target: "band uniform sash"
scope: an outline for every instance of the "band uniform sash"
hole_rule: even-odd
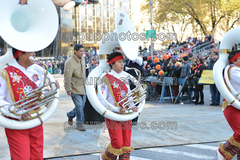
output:
[[[2,70],[2,77],[6,80],[8,87],[13,103],[14,103],[24,98],[24,95],[29,92],[39,87],[20,70],[17,68],[13,66],[8,66]],[[38,108],[34,109],[36,110],[40,109]],[[30,106],[29,108],[33,107],[34,106]]]
[[[105,79],[107,80],[106,84],[107,84],[111,93],[113,97],[115,102],[115,106],[122,107],[122,103],[119,103],[119,105],[116,104],[123,99],[127,95],[128,91],[128,89],[126,85],[124,85],[128,82],[124,80],[124,82],[117,78],[112,75],[108,74],[106,74],[105,77],[106,77]],[[126,108],[128,108],[127,106]]]

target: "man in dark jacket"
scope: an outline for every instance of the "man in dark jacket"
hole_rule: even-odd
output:
[[[215,84],[211,84],[210,86],[210,90],[212,102],[210,105],[213,106],[219,106],[220,102],[220,93],[217,88]],[[209,70],[213,70],[213,68],[215,64],[218,59],[218,52],[215,51],[214,53],[213,51],[212,58],[209,63],[206,69]]]
[[[171,58],[169,58],[169,57],[164,55],[163,58],[164,62],[162,68],[163,71],[166,72],[167,72],[168,63],[169,63]],[[164,75],[167,77],[168,75],[168,73]]]
[[[182,67],[181,71],[180,78],[186,78],[188,74],[190,69],[191,69],[191,61],[188,61],[189,57],[188,59],[188,56],[185,56],[181,59],[183,59]]]
[[[146,77],[143,67],[143,62],[142,57],[138,57],[135,61],[128,60],[130,59],[125,60],[125,71],[132,75],[133,77],[138,78],[138,73],[133,69],[128,69],[130,68],[134,68],[138,69],[141,73],[141,77]]]
[[[188,56],[184,56],[182,59],[182,65],[181,69],[180,78],[186,78],[188,75],[189,71],[191,68],[191,61],[189,61],[189,57]],[[184,86],[182,89],[182,94],[185,95],[183,94],[188,92],[187,87],[188,86]]]
[[[138,69],[141,73],[141,77],[146,77],[145,72],[143,68],[143,61],[142,57],[137,57],[136,60],[132,61],[128,59],[126,60],[125,61],[125,65],[124,70],[130,74],[137,79],[138,79],[139,73],[133,69],[129,69],[131,68],[135,68]],[[136,118],[132,120],[132,124],[135,125],[137,124],[138,117],[136,117]],[[131,90],[135,88],[136,86],[131,83],[130,86],[130,88]]]

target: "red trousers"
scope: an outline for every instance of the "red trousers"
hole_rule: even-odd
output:
[[[227,121],[234,132],[233,137],[235,140],[236,141],[239,143],[240,143],[240,110],[237,109],[231,105],[228,105],[226,109],[224,111],[224,115]]]
[[[5,132],[7,137],[10,151],[11,159],[12,160],[42,160],[43,158],[43,129],[42,125],[39,125],[39,126],[29,129],[23,130],[19,130],[9,129],[5,128]]]
[[[130,147],[131,145],[131,138],[132,124],[132,120],[123,122],[115,121],[105,118],[106,126],[107,126],[110,138],[112,147],[116,149],[120,149],[124,146],[126,147]]]

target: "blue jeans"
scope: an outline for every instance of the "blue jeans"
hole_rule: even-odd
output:
[[[75,108],[71,111],[67,113],[68,117],[72,119],[75,117],[77,117],[77,125],[81,125],[80,126],[85,122],[84,112],[84,108],[86,100],[86,95],[82,95],[74,94],[72,92],[72,96],[71,96],[73,101],[75,105]]]
[[[220,104],[220,93],[217,88],[215,84],[211,85],[210,84],[210,89],[212,100],[212,104]]]

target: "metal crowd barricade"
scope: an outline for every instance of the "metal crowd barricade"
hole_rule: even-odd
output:
[[[160,78],[156,76],[149,76],[144,80],[147,82],[153,82],[157,84],[162,85],[162,89],[160,98],[159,102],[162,103],[163,103],[163,100],[172,100],[170,101],[174,102],[174,93],[171,91],[173,90],[172,86],[174,83],[174,78],[172,77],[160,77]],[[167,89],[171,90],[170,91],[170,96],[163,93],[168,90]]]
[[[178,78],[178,85],[181,85],[181,89],[180,87],[179,92],[175,99],[174,104],[179,100],[189,100],[191,102],[192,101],[191,98],[191,92],[189,88],[188,87],[188,82],[186,78]],[[189,96],[183,96],[182,93],[184,87],[187,87],[188,95]]]
[[[188,87],[188,82],[186,78],[178,78],[177,80],[177,84],[180,85],[181,85],[178,95],[175,95],[174,94],[172,86],[176,83],[175,82],[176,79],[172,77],[160,77],[160,78],[156,76],[149,76],[143,81],[149,82],[153,82],[162,85],[162,88],[159,103],[163,103],[163,100],[170,100],[175,103],[180,100],[189,100],[189,102],[192,102],[191,95],[191,91]],[[187,87],[187,91],[188,95],[187,96],[183,96],[182,92],[184,87]],[[197,81],[197,85],[208,85],[210,84],[206,84],[198,83],[199,79],[198,77]],[[169,89],[170,91],[170,95],[165,94],[165,92]],[[176,96],[176,98],[174,97]]]
[[[173,88],[172,87],[173,83],[173,79],[175,78],[171,77],[162,77],[159,79],[163,79],[162,88],[161,94],[160,98],[159,103],[163,103],[163,100],[171,100],[173,102],[174,97],[174,93],[172,92]],[[165,90],[166,92],[168,88],[170,91],[170,96],[165,94]]]

